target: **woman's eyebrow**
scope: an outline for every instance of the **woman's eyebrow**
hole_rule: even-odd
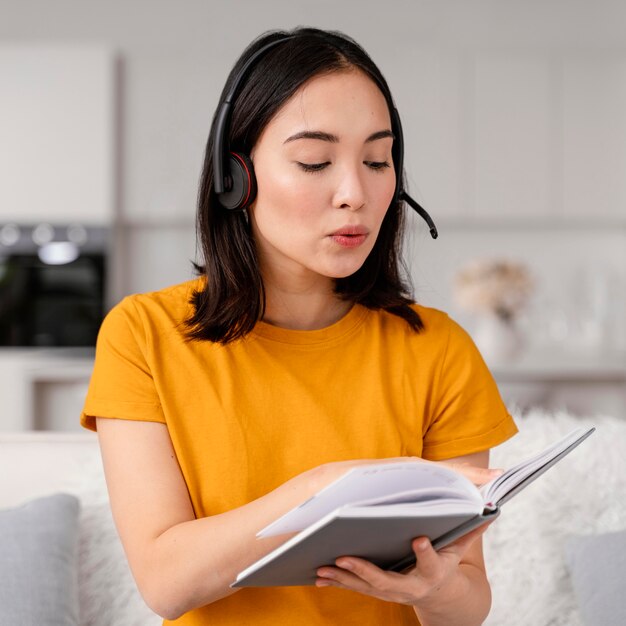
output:
[[[338,136],[321,131],[301,131],[287,138],[283,143],[285,144],[289,142],[301,139],[314,139],[334,143],[339,143],[340,140]],[[365,143],[369,143],[381,139],[389,137],[396,139],[391,130],[382,130],[374,133],[365,140]]]

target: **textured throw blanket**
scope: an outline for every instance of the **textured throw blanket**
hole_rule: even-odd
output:
[[[596,425],[597,431],[579,447],[505,505],[499,519],[489,528],[484,540],[487,569],[492,588],[493,604],[486,626],[578,626],[582,624],[564,554],[565,541],[574,536],[598,534],[626,529],[626,420],[611,417],[577,418],[564,413],[551,415],[534,409],[525,415],[514,412],[520,433],[494,450],[491,455],[493,467],[507,467],[541,449],[578,426]]]

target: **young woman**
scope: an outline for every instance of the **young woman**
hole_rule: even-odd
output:
[[[399,252],[403,215],[400,131],[386,81],[366,53],[349,36],[311,28],[298,28],[290,32],[268,32],[250,44],[231,72],[210,132],[200,186],[198,220],[204,260],[197,279],[155,292],[128,296],[107,315],[99,334],[95,367],[81,420],[84,426],[98,431],[114,518],[138,587],[149,606],[169,622],[184,625],[372,624],[472,625],[482,623],[491,605],[479,530],[436,553],[426,538],[415,538],[416,567],[403,574],[387,572],[349,555],[318,571],[317,586],[230,589],[237,573],[284,541],[284,537],[256,540],[256,532],[357,464],[383,460],[412,462],[447,461],[479,485],[494,475],[487,467],[489,449],[517,432],[481,357],[466,333],[443,312],[412,303],[401,277]],[[247,175],[256,177],[256,187],[235,189]],[[227,149],[236,154],[220,162]]]

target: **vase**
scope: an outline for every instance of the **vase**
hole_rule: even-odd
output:
[[[521,355],[524,345],[523,337],[513,318],[506,319],[496,314],[483,315],[478,321],[474,334],[474,342],[488,365],[497,365],[510,363],[514,361]]]

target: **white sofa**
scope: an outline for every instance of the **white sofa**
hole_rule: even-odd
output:
[[[70,610],[64,621],[50,621],[54,624],[89,626],[158,626],[163,621],[146,606],[136,588],[115,529],[109,507],[97,436],[89,432],[66,433],[33,431],[24,433],[0,433],[0,509],[16,506],[40,497],[61,492],[77,496],[81,504],[79,522],[77,567],[75,572],[78,583],[78,615],[73,617]],[[45,626],[25,620],[10,626]],[[40,602],[39,597],[33,592],[32,602]],[[4,624],[0,607],[0,624]]]
[[[583,623],[565,554],[567,542],[577,535],[596,535],[626,529],[626,421],[611,417],[577,418],[563,414],[550,415],[535,411],[517,418],[521,433],[493,451],[492,466],[508,466],[540,449],[576,427],[595,424],[598,431],[577,450],[506,505],[500,518],[487,532],[485,550],[494,598],[492,611],[486,623],[492,626],[511,626],[533,624],[540,626],[577,626]],[[144,604],[135,587],[110,515],[96,436],[90,433],[59,433],[34,432],[18,434],[0,434],[0,510],[49,494],[64,492],[76,495],[82,504],[79,521],[78,582],[81,626],[149,626],[162,623]]]

